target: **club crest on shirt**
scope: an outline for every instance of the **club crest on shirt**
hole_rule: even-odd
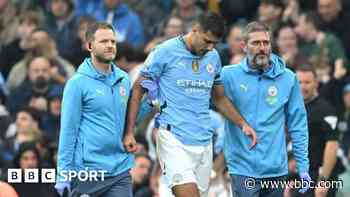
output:
[[[122,97],[126,96],[126,89],[125,88],[121,86],[119,90],[120,92],[120,94]]]
[[[209,63],[206,67],[207,70],[209,74],[215,73],[214,72],[214,66],[213,65]]]
[[[270,86],[268,89],[268,96],[275,97],[277,95],[278,91],[276,87],[274,86]]]
[[[192,69],[193,73],[199,73],[199,61],[197,60],[193,60],[192,63]]]
[[[119,89],[119,95],[120,93],[122,103],[126,105],[126,104],[128,100],[127,92],[124,86],[123,88],[122,85]]]
[[[267,93],[266,102],[271,105],[275,104],[277,102],[277,98],[278,90],[276,86],[273,85],[269,87],[267,91]]]

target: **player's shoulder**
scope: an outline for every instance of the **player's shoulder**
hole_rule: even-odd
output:
[[[114,74],[118,76],[116,77],[121,77],[129,79],[129,77],[128,73],[121,69],[115,64],[112,64],[114,70]]]
[[[240,68],[240,64],[239,63],[237,64],[232,64],[223,66],[222,71],[223,72],[231,72],[237,70],[241,69]]]
[[[67,83],[72,83],[76,84],[80,83],[85,80],[86,77],[87,79],[87,76],[79,72],[77,72],[69,79],[68,79]]]
[[[217,59],[221,60],[220,57],[219,53],[215,48],[211,50],[204,56],[207,56],[212,59]]]
[[[287,67],[285,67],[284,70],[284,74],[290,77],[295,78],[296,78],[296,73],[289,68]]]
[[[128,85],[129,87],[131,83],[130,78],[127,72],[126,72],[118,67],[117,65],[113,64],[113,68],[115,69],[114,75],[115,74],[117,79],[121,79],[121,83],[124,83]]]
[[[219,54],[216,49],[214,49],[210,51],[205,54],[204,58],[205,60],[203,61],[206,61],[211,65],[215,66],[218,70],[221,70],[222,65],[221,63],[221,59],[219,55]]]
[[[319,95],[315,101],[316,103],[316,107],[318,107],[323,114],[324,115],[330,114],[334,114],[335,113],[335,109],[332,106],[327,100],[320,96]]]
[[[181,41],[180,42],[179,37],[175,37],[164,41],[158,45],[157,46],[155,49],[158,50],[169,51],[173,49],[178,47]]]
[[[228,81],[228,83],[230,83],[229,81],[233,80],[235,79],[238,74],[239,76],[240,69],[240,65],[238,64],[232,64],[230,65],[226,65],[222,67],[221,73],[220,76],[221,74],[221,79],[224,81]]]
[[[220,57],[219,56],[219,51],[218,53],[217,49],[213,48],[215,49],[210,50],[209,54],[212,55]]]
[[[65,84],[64,88],[65,90],[68,89],[74,89],[75,91],[80,90],[84,87],[84,84],[86,84],[86,76],[78,72],[76,72],[70,79],[69,78]]]
[[[296,73],[290,69],[286,67],[282,69],[284,69],[284,71],[279,75],[281,76],[277,78],[277,80],[282,81],[283,81],[288,84],[294,84],[299,83],[298,80]]]

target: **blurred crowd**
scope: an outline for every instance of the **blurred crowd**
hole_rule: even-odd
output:
[[[11,190],[6,184],[7,168],[55,168],[60,122],[60,111],[62,94],[65,83],[73,74],[84,58],[89,56],[84,35],[88,25],[97,21],[105,21],[113,25],[117,32],[117,56],[115,61],[118,66],[130,74],[131,81],[135,80],[148,53],[158,44],[169,38],[182,35],[189,30],[196,17],[208,10],[221,13],[226,19],[227,31],[223,40],[216,47],[221,57],[222,65],[238,63],[245,55],[241,47],[242,31],[245,25],[252,20],[257,20],[265,23],[271,28],[273,37],[273,52],[280,55],[292,71],[300,65],[311,64],[316,68],[317,76],[320,83],[319,92],[337,111],[339,137],[338,162],[335,170],[343,181],[344,187],[338,191],[340,197],[345,192],[350,192],[350,169],[348,165],[350,157],[350,20],[350,1],[344,0],[180,0],[24,0],[0,0],[0,181],[0,190]],[[157,197],[159,190],[166,190],[159,180],[160,172],[156,158],[153,122],[151,114],[137,129],[138,150],[135,167],[131,171],[135,197]],[[212,110],[214,137],[214,151],[215,157],[210,189],[210,197],[221,197],[230,196],[229,176],[226,171],[222,152],[224,132],[222,116]],[[12,188],[21,196],[57,196],[52,184],[11,184]],[[289,158],[291,178],[295,172],[294,161],[291,153]],[[285,197],[294,195],[286,192]]]

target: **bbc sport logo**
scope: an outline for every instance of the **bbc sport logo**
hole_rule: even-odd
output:
[[[28,183],[55,183],[57,178],[56,173],[56,169],[50,168],[46,168],[40,169],[40,174],[38,169],[24,169],[24,170],[16,168],[9,168],[8,171],[8,182],[11,183],[23,183],[21,182]],[[102,170],[82,170],[78,171],[70,170],[63,170],[59,172],[60,181],[66,182],[70,182],[74,179],[78,179],[80,181],[91,181],[104,180],[105,174],[108,171]]]

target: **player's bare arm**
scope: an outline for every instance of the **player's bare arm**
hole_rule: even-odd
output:
[[[212,91],[212,96],[214,104],[220,113],[222,114],[228,119],[234,123],[238,125],[239,125],[244,133],[252,139],[252,143],[250,148],[254,148],[257,143],[257,139],[256,134],[253,128],[251,128],[241,115],[239,113],[234,106],[224,94],[224,86],[222,85],[214,85]]]
[[[123,141],[125,149],[129,152],[135,152],[136,150],[136,141],[134,137],[133,130],[134,129],[136,120],[137,114],[139,110],[139,105],[143,96],[145,92],[145,91],[141,85],[141,82],[147,78],[140,76],[136,81],[133,86],[131,96],[128,103],[127,113],[126,126],[125,135]]]

